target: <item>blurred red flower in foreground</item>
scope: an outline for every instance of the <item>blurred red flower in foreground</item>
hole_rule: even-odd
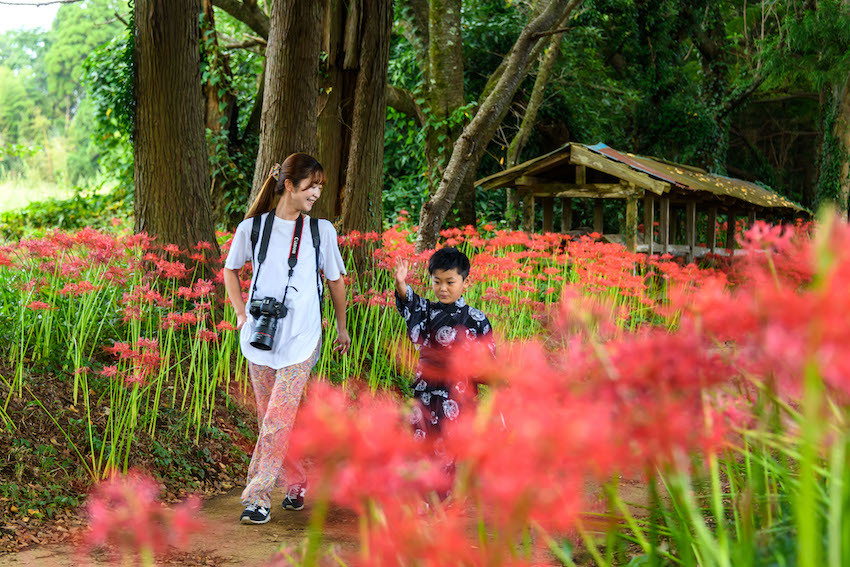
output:
[[[152,565],[152,556],[166,552],[170,546],[185,547],[191,535],[202,531],[203,525],[197,517],[200,506],[199,498],[193,497],[172,508],[165,507],[158,499],[160,488],[152,478],[138,471],[132,471],[126,475],[117,474],[97,485],[90,496],[87,505],[89,528],[83,544],[83,550],[88,551],[101,546],[114,547],[124,560],[133,557],[137,558],[144,564]]]

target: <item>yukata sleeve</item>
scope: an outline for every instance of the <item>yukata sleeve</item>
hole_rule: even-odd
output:
[[[415,344],[421,344],[422,338],[425,334],[425,328],[428,322],[427,300],[417,295],[408,284],[404,298],[395,292],[396,307],[399,312],[405,321],[408,335]]]
[[[491,354],[495,358],[496,353],[495,350],[495,343],[492,330],[492,326],[490,320],[485,316],[483,320],[480,323],[480,327],[477,339],[487,346]]]

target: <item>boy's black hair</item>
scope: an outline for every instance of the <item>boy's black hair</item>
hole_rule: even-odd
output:
[[[464,280],[468,277],[470,270],[470,262],[468,258],[465,254],[454,247],[445,247],[436,251],[430,258],[428,268],[430,274],[433,275],[436,270],[448,271],[455,268]]]

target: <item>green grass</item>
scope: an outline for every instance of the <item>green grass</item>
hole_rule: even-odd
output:
[[[0,212],[4,212],[22,208],[32,202],[45,200],[50,198],[65,199],[74,196],[74,189],[66,185],[40,181],[36,182],[25,179],[0,180]]]

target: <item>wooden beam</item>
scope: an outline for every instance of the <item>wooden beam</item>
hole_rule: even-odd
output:
[[[717,205],[710,205],[708,209],[706,244],[709,249],[711,254],[715,254],[716,244],[716,234],[717,212]]]
[[[566,198],[570,197],[577,198],[610,199],[622,199],[635,196],[635,192],[623,187],[624,186],[618,184],[613,186],[615,189],[605,191],[592,189],[576,189],[561,191],[556,193],[542,192],[535,191],[535,195],[544,196],[553,196],[561,198]]]
[[[604,202],[599,199],[594,199],[594,214],[593,225],[594,231],[600,234],[600,235],[604,234]]]
[[[546,197],[541,199],[543,208],[543,232],[554,232],[554,197]]]
[[[637,205],[638,201],[636,195],[626,199],[626,205],[625,224],[623,232],[625,241],[626,248],[633,253],[636,251],[637,241],[637,230],[638,218]]]
[[[731,251],[735,249],[735,226],[737,218],[737,212],[735,208],[729,208],[727,215],[727,224],[726,245],[726,249]]]
[[[562,198],[561,230],[562,233],[566,233],[572,229],[572,198]]]
[[[664,195],[661,196],[659,201],[660,233],[660,245],[662,254],[666,254],[669,252],[670,236],[670,200],[668,196]]]
[[[643,200],[644,206],[644,214],[643,218],[644,226],[644,242],[648,247],[648,255],[652,255],[654,252],[654,241],[653,237],[654,229],[654,207],[655,199],[652,194],[646,193]]]
[[[586,166],[582,165],[576,165],[576,185],[586,185]]]
[[[688,262],[695,262],[696,244],[696,201],[691,201],[686,204],[685,214],[686,218],[686,236],[688,251]]]
[[[748,212],[748,227],[751,227],[750,228],[755,224],[756,220],[756,210],[751,208]]]
[[[651,177],[647,174],[633,169],[614,160],[604,157],[581,146],[571,144],[570,162],[577,165],[583,165],[619,178],[624,181],[631,182],[636,186],[653,192],[659,195],[670,191],[671,184]]]

